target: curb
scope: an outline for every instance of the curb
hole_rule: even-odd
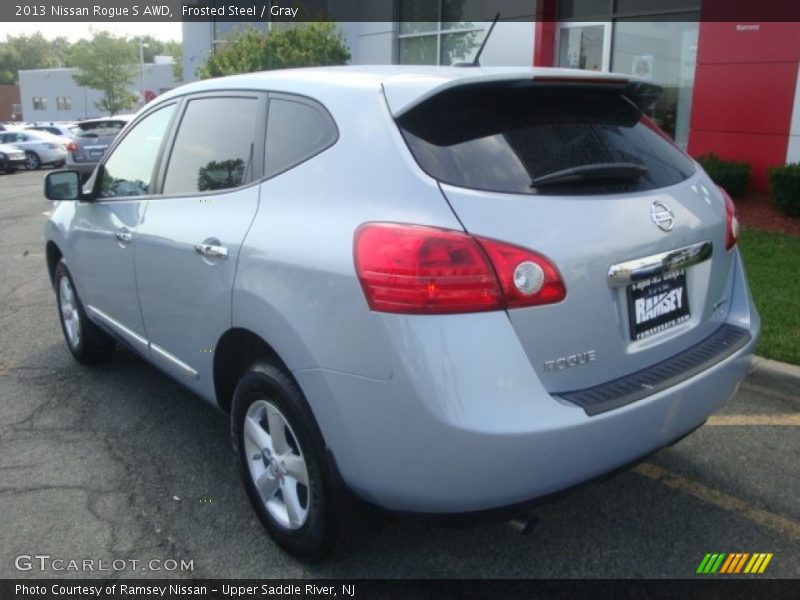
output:
[[[800,366],[793,365],[756,356],[753,360],[750,373],[746,381],[750,384],[768,389],[789,397],[800,399]]]

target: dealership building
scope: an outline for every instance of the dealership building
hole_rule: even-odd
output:
[[[754,186],[763,190],[766,186],[766,169],[773,165],[800,161],[800,22],[713,21],[715,11],[724,9],[726,0],[532,0],[526,3],[510,3],[518,12],[504,12],[481,57],[481,65],[549,66],[612,71],[653,80],[663,86],[664,92],[651,111],[651,117],[693,156],[713,152],[724,158],[748,161],[753,167]],[[336,15],[335,2],[330,2],[329,13],[338,20],[350,50],[352,64],[448,64],[471,59],[489,27],[485,20],[463,21],[452,7],[464,5],[450,0],[397,0],[394,21],[356,21],[351,14]],[[214,50],[224,44],[230,30],[247,25],[267,28],[271,25],[208,21],[183,23],[184,81],[196,80],[196,70]]]

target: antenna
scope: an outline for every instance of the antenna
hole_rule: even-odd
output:
[[[480,66],[479,60],[488,40],[492,33],[494,28],[500,17],[500,11],[495,16],[480,47],[477,52],[472,62],[467,63],[463,62],[455,63],[451,66],[460,67],[476,67]]]

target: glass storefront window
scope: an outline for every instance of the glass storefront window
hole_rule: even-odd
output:
[[[660,21],[656,22],[630,19],[620,19],[615,22],[612,46],[611,67],[614,72],[629,74],[646,79],[650,79],[662,86],[664,91],[650,111],[650,115],[660,127],[673,137],[678,145],[685,148],[688,142],[689,121],[697,53],[698,22]],[[674,17],[685,18],[693,16],[684,14]]]
[[[484,31],[485,25],[462,20],[467,8],[466,3],[478,0],[399,0],[398,63],[403,64],[440,65],[450,65],[456,62],[467,62],[471,60],[481,41],[479,34]],[[474,5],[471,12],[475,12]]]
[[[594,70],[602,70],[604,65],[603,59],[605,31],[606,27],[601,24],[588,25],[569,27],[564,27],[559,30],[558,51],[558,67]]]
[[[399,27],[400,34],[408,34],[429,32],[438,30],[439,12],[439,8],[436,2],[432,2],[429,0],[403,0],[399,5],[399,16],[400,20]]]
[[[609,0],[560,0],[558,3],[558,16],[560,19],[573,18],[586,18],[599,16],[603,16],[609,13],[611,9],[611,5]]]
[[[643,13],[649,11],[668,10],[666,11],[685,10],[699,10],[700,6],[700,0],[616,0],[615,5],[615,9],[617,13]]]
[[[431,35],[429,36],[419,36],[403,38],[398,38],[399,52],[399,64],[414,64],[427,65],[437,64],[437,35]]]

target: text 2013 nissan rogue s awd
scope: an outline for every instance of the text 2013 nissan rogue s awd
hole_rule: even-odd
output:
[[[162,95],[140,112],[113,144],[84,189],[76,172],[51,173],[46,180],[46,196],[59,201],[46,225],[46,254],[67,345],[81,363],[101,362],[119,341],[231,416],[234,442],[248,494],[265,527],[282,547],[305,558],[323,557],[341,533],[339,488],[386,510],[419,513],[466,513],[515,505],[580,483],[634,461],[690,432],[727,402],[748,370],[759,327],[736,242],[738,226],[730,198],[645,115],[660,90],[647,82],[615,75],[562,70],[505,68],[345,67],[276,71],[198,82]]]

